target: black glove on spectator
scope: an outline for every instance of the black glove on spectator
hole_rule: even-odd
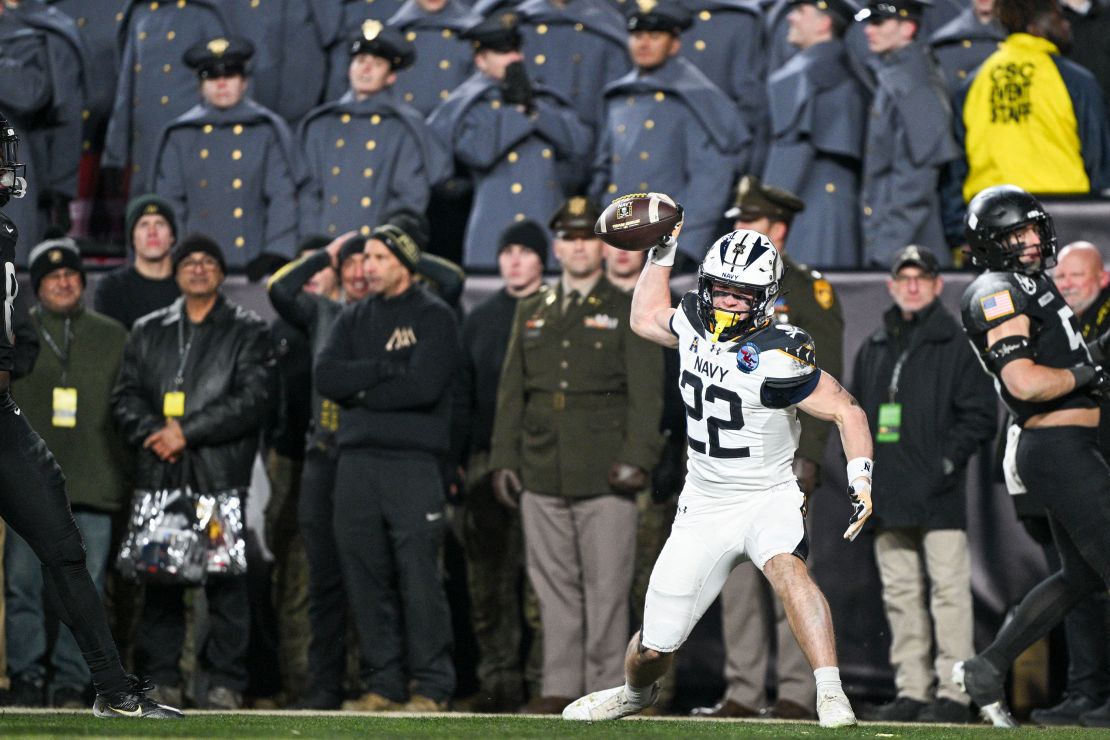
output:
[[[530,113],[534,94],[532,85],[523,62],[518,61],[508,65],[505,70],[505,75],[501,87],[503,100],[506,104],[521,105]]]
[[[257,282],[267,275],[277,271],[288,261],[286,258],[270,253],[263,252],[246,265],[246,273],[247,277],[250,282]]]

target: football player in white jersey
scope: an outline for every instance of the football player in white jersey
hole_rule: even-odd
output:
[[[677,650],[720,591],[732,568],[747,559],[760,568],[784,603],[788,621],[816,676],[818,718],[822,727],[852,726],[857,721],[840,682],[831,617],[827,601],[806,570],[805,501],[791,467],[800,432],[796,409],[837,424],[848,461],[847,470],[853,512],[844,538],[854,540],[871,513],[872,439],[864,411],[838,381],[817,368],[813,343],[803,329],[771,321],[784,267],[776,248],[767,236],[748,230],[736,230],[716,240],[700,266],[697,290],[685,294],[677,309],[672,308],[668,284],[680,227],[653,250],[634,290],[630,326],[641,336],[681,352],[680,387],[687,407],[689,454],[688,470],[672,532],[653,570],[645,605],[642,630],[631,638],[625,661],[626,685],[590,694],[565,707],[563,719],[585,720],[619,719],[653,704],[658,694],[657,680],[667,671]]]

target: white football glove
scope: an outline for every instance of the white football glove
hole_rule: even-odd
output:
[[[848,527],[843,536],[847,540],[854,541],[873,512],[871,492],[871,474],[873,462],[869,459],[860,457],[848,461],[847,470],[849,483],[847,491],[853,510]]]
[[[677,224],[670,234],[662,238],[658,244],[650,249],[649,258],[652,263],[665,267],[673,267],[677,250],[678,242],[677,238],[684,222],[684,209],[679,203],[678,208],[680,216]]]

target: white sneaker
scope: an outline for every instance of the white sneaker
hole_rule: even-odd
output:
[[[581,720],[588,721],[613,720],[637,713],[655,703],[660,693],[659,683],[652,685],[650,697],[646,703],[638,704],[628,701],[625,695],[623,685],[610,689],[591,693],[573,702],[562,711],[563,720]]]
[[[817,710],[820,726],[826,728],[832,728],[856,725],[857,719],[845,694],[841,690],[820,695],[817,700]]]

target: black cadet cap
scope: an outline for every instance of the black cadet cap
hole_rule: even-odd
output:
[[[940,271],[940,265],[935,255],[926,248],[914,245],[909,245],[898,252],[893,261],[891,271],[892,276],[897,276],[898,272],[905,267],[910,266],[918,267],[926,274],[932,276],[938,275]]]
[[[520,24],[519,16],[514,12],[509,11],[491,15],[460,34],[460,38],[470,41],[475,51],[488,50],[503,53],[519,50],[523,42],[523,38],[519,28]]]
[[[759,178],[753,175],[744,175],[738,183],[734,205],[724,215],[725,219],[750,221],[765,217],[775,221],[790,223],[794,215],[804,210],[805,204],[798,196],[784,189],[762,184]]]
[[[602,212],[591,199],[581,196],[573,196],[565,201],[558,211],[554,214],[549,223],[549,228],[557,238],[595,238],[594,227]]]
[[[539,256],[541,263],[546,264],[548,253],[548,237],[541,225],[533,220],[528,219],[514,223],[503,230],[499,238],[498,255],[505,249],[512,245],[516,244],[532,250]]]
[[[855,21],[879,22],[892,18],[917,21],[921,19],[924,9],[931,4],[931,0],[869,0],[866,7],[855,14]]]
[[[858,6],[848,0],[792,0],[789,4],[790,7],[801,5],[812,5],[821,11],[839,19],[846,25],[851,23],[859,10]]]
[[[199,42],[189,47],[182,58],[185,64],[196,71],[201,79],[247,74],[247,61],[253,56],[255,49],[250,41],[241,37],[227,36]]]
[[[361,54],[370,54],[387,60],[394,71],[402,70],[412,66],[416,57],[415,47],[405,39],[400,31],[373,19],[368,19],[362,23],[358,32],[352,37],[349,53],[352,57]]]
[[[627,28],[629,32],[638,32],[665,31],[677,36],[692,25],[693,19],[691,13],[683,6],[671,0],[637,0],[635,9],[628,13]]]

